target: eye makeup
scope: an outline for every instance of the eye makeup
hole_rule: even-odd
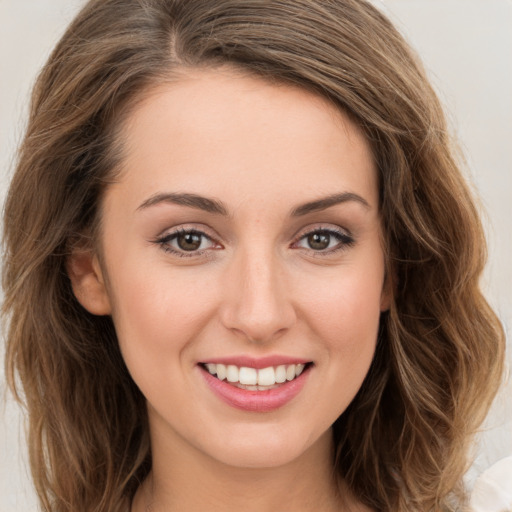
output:
[[[303,249],[307,251],[312,251],[315,257],[329,256],[352,247],[355,243],[354,237],[346,231],[336,226],[328,225],[330,226],[321,226],[306,230],[299,235],[296,242],[291,246],[298,249]]]
[[[157,238],[152,242],[159,246],[167,253],[182,258],[202,257],[210,251],[224,249],[220,243],[201,229],[180,227]],[[305,230],[291,243],[290,248],[313,253],[316,257],[329,256],[352,247],[355,243],[354,237],[341,228],[330,225],[328,226],[320,226]]]
[[[207,251],[223,249],[221,245],[203,231],[195,228],[188,228],[181,227],[156,239],[153,242],[161,247],[165,252],[178,257],[198,257],[204,255]]]

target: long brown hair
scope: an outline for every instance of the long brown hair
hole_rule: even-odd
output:
[[[5,292],[4,315],[8,328],[6,368],[9,385],[28,410],[30,466],[44,511],[116,511],[131,497],[152,466],[144,398],[129,376],[121,356],[111,318],[90,315],[75,300],[66,271],[66,261],[73,244],[94,243],[100,222],[101,194],[113,179],[123,152],[118,130],[130,107],[152,86],[170,78],[174,68],[232,65],[274,82],[291,83],[326,97],[360,124],[372,147],[380,179],[380,196],[389,278],[393,281],[394,296],[391,309],[382,316],[376,354],[367,378],[354,400],[334,425],[335,470],[361,501],[378,510],[447,510],[463,499],[462,476],[467,466],[468,442],[484,417],[501,380],[504,345],[503,330],[482,295],[478,284],[486,256],[483,232],[473,200],[457,164],[441,108],[416,57],[390,22],[366,0],[91,0],[68,29],[41,72],[33,92],[29,122],[5,207],[3,284]]]

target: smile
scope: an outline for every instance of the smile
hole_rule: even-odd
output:
[[[275,357],[273,361],[261,361],[248,365],[249,361],[239,361],[240,366],[232,363],[236,361],[212,362],[200,363],[198,367],[209,389],[225,403],[232,407],[250,412],[270,412],[282,407],[294,399],[302,390],[314,365],[310,362],[299,362],[287,364],[276,364]]]
[[[231,364],[227,365],[223,364],[207,363],[204,366],[210,374],[215,376],[221,381],[225,380],[238,388],[253,391],[262,391],[275,388],[279,385],[292,380],[301,375],[306,365],[301,363],[297,364],[279,365],[275,367],[271,366],[259,369],[245,366],[240,367]]]

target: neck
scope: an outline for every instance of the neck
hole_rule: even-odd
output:
[[[194,451],[178,442],[161,444],[157,450],[153,438],[153,464],[151,473],[136,494],[131,512],[156,512],[208,510],[235,510],[239,507],[246,512],[262,512],[278,510],[293,510],[299,512],[325,512],[349,510],[345,505],[353,501],[339,494],[339,488],[332,472],[332,436],[329,430],[308,450],[297,459],[279,467],[259,468],[243,468],[230,466]],[[358,507],[351,507],[349,511],[357,511]]]

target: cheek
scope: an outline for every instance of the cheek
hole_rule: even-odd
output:
[[[321,281],[316,281],[315,293],[305,294],[306,313],[318,330],[329,333],[329,339],[339,339],[348,344],[362,342],[361,336],[375,333],[379,322],[383,279],[383,272],[353,268],[345,268]]]
[[[182,324],[186,326],[197,320],[197,316],[203,311],[210,301],[208,297],[210,288],[208,284],[208,276],[198,268],[193,271],[176,271],[169,265],[162,263],[162,257],[149,258],[144,254],[138,259],[133,257],[131,262],[126,258],[122,265],[118,265],[112,280],[111,287],[114,291],[113,310],[114,319],[120,327],[127,323],[133,328],[156,330],[160,327],[169,331],[169,323],[178,327]],[[139,261],[143,261],[144,265],[140,265]]]
[[[336,388],[344,391],[338,394],[340,410],[344,410],[357,392],[369,369],[375,350],[381,313],[380,304],[383,277],[380,270],[373,272],[346,268],[344,272],[339,272],[326,281],[323,287],[317,286],[317,293],[311,295],[304,309],[308,319],[309,328],[314,330],[314,339],[324,347],[329,363],[327,367],[329,381],[337,383]],[[374,261],[375,269],[379,268]]]
[[[209,288],[204,286],[199,279],[188,279],[184,273],[172,273],[167,269],[149,264],[144,269],[124,264],[126,268],[118,267],[111,287],[114,291],[112,315],[122,354],[133,378],[142,388],[147,378],[158,381],[169,377],[174,367],[178,365],[191,340],[195,339],[203,328],[211,315],[212,301],[209,296]]]

